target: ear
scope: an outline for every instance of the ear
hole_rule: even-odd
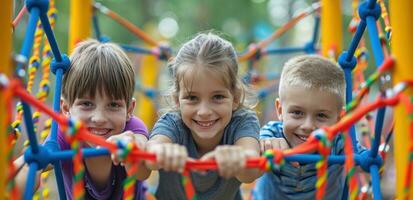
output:
[[[237,91],[233,92],[234,96],[233,97],[233,103],[232,110],[234,111],[239,108],[241,99],[241,91],[239,90],[235,90]]]
[[[65,99],[61,98],[60,101],[60,105],[62,112],[65,116],[70,116],[70,107],[68,103]]]
[[[340,119],[341,121],[342,115],[343,117],[346,113],[345,109],[343,106],[340,110],[339,108],[339,113],[337,121],[337,123]]]
[[[179,94],[173,94],[172,99],[173,97],[173,102],[174,102],[176,107],[179,108],[180,106],[179,98]]]
[[[275,107],[277,115],[279,121],[282,121],[283,117],[282,119],[282,109],[281,102],[279,98],[278,97],[275,101]]]
[[[136,103],[136,99],[134,98],[132,98],[129,106],[127,109],[127,120],[129,120],[133,114],[134,108],[135,110]]]
[[[240,101],[234,101],[232,108],[232,111],[234,111],[238,109],[240,103],[238,102]]]

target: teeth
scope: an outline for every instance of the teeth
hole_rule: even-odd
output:
[[[308,138],[309,137],[297,135],[300,139],[306,141]]]
[[[108,129],[89,129],[89,133],[90,132],[96,135],[106,135],[104,134],[108,133]]]
[[[210,126],[215,122],[210,122],[206,123],[200,122],[199,121],[197,122],[200,126],[204,127],[208,127]]]

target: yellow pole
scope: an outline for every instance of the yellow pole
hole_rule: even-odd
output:
[[[413,1],[409,0],[392,0],[390,3],[390,10],[389,10],[392,27],[393,27],[391,45],[393,54],[396,59],[396,64],[393,71],[393,81],[395,84],[403,80],[409,79],[413,79],[413,62],[412,58],[413,46],[413,38],[411,35],[413,32],[413,20],[406,20],[413,17],[412,9],[413,11]],[[409,147],[411,142],[409,136],[409,118],[407,115],[405,106],[402,103],[395,107],[394,120],[395,118],[394,150],[396,173],[396,193],[398,198],[402,199],[404,196],[403,190],[405,179],[407,176],[406,171],[409,159]],[[408,193],[409,199],[413,199],[413,188],[411,184],[409,195]],[[404,93],[410,96],[413,96],[413,89],[410,88]]]
[[[12,29],[11,25],[12,19],[12,0],[5,0],[0,7],[0,27],[2,27],[2,31],[0,31],[0,42],[1,46],[0,51],[0,72],[10,77],[12,73],[11,63],[12,37]],[[6,160],[7,156],[6,154],[7,128],[6,119],[8,114],[6,109],[0,109],[0,171],[0,194],[5,195],[6,171]],[[4,106],[6,105],[3,91],[0,89],[0,105]]]
[[[159,67],[161,63],[155,56],[148,55],[143,57],[142,64],[139,73],[141,83],[142,87],[148,87],[157,90],[159,85],[157,83],[158,79]],[[156,100],[148,98],[140,92],[138,96],[137,109],[138,115],[144,122],[146,126],[150,129],[152,128],[156,119],[156,109],[155,104]]]
[[[329,51],[334,50],[334,55],[337,59],[338,53],[342,51],[342,41],[343,35],[341,9],[341,5],[340,7],[341,1],[339,0],[321,0],[321,49],[322,55],[327,56],[329,55]]]
[[[71,0],[70,11],[70,26],[69,31],[70,29],[69,38],[69,48],[68,52],[71,52],[75,45],[79,42],[91,36],[92,16],[92,0]]]

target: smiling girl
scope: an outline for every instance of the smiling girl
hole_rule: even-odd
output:
[[[159,169],[160,177],[156,195],[157,199],[185,199],[185,192],[181,182],[181,176],[178,172],[184,171],[185,162],[191,159],[215,159],[218,165],[218,171],[209,171],[205,173],[190,172],[195,191],[199,199],[241,199],[239,188],[241,183],[251,182],[261,175],[257,169],[245,169],[246,158],[259,156],[259,144],[258,140],[259,124],[256,114],[247,107],[251,106],[245,102],[246,88],[237,76],[238,69],[237,56],[233,47],[229,42],[215,35],[211,34],[200,34],[182,46],[176,57],[170,63],[173,74],[173,82],[171,90],[171,98],[173,99],[174,109],[160,117],[153,129],[147,144],[147,150],[156,154],[157,158],[157,163],[146,162],[149,169]]]

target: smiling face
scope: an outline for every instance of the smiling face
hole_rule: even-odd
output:
[[[230,121],[232,116],[232,113],[238,106],[236,99],[229,88],[224,83],[221,76],[215,72],[201,68],[197,70],[191,70],[190,67],[183,77],[179,84],[180,91],[178,92],[177,101],[182,117],[184,123],[189,128],[196,143],[200,146],[205,146],[209,144],[213,146],[218,144],[222,137],[224,129]]]
[[[115,100],[109,97],[106,93],[96,92],[95,97],[85,96],[80,98],[76,98],[71,106],[63,100],[62,103],[62,110],[65,115],[69,116],[81,121],[85,124],[88,129],[90,133],[97,135],[106,139],[113,135],[116,135],[120,133],[124,130],[128,117],[131,113],[134,107],[135,103],[134,101],[131,102],[129,108],[128,107],[126,101],[123,99],[119,99]]]
[[[289,86],[285,88],[280,100],[276,99],[276,106],[279,119],[283,122],[284,135],[291,146],[294,147],[306,141],[312,131],[324,126],[330,126],[336,123],[339,119],[341,108],[341,102],[339,96],[328,92],[296,86]]]

